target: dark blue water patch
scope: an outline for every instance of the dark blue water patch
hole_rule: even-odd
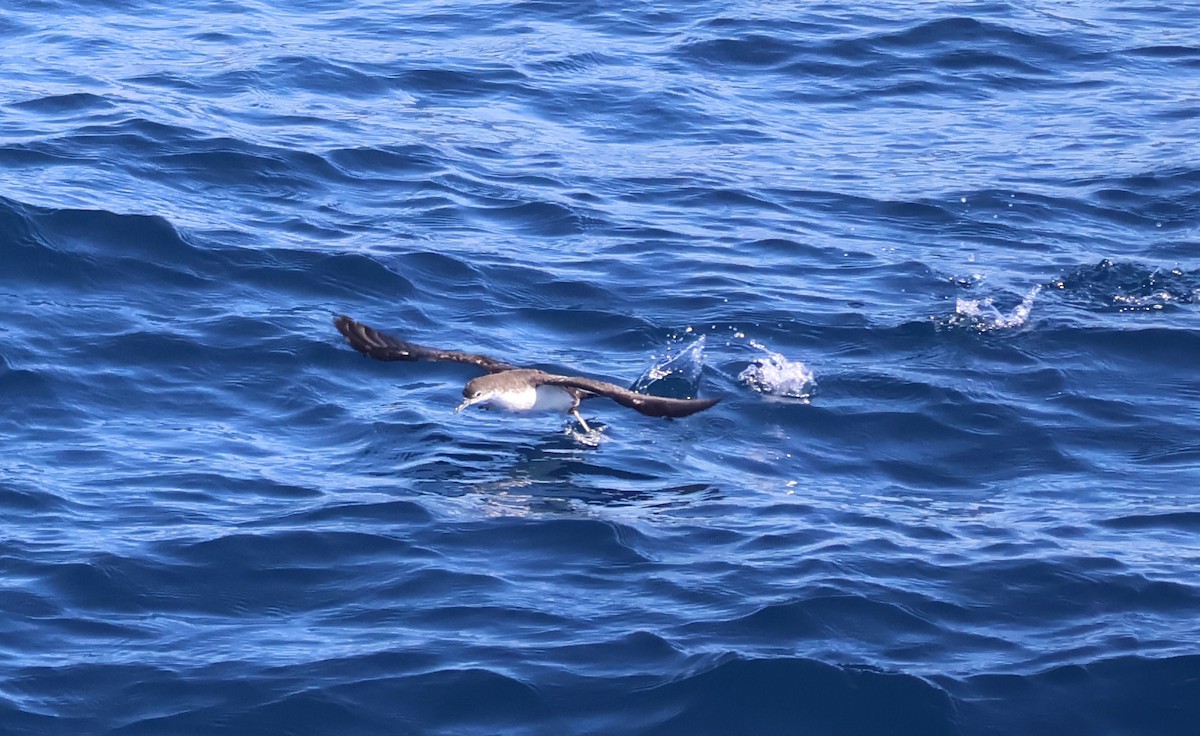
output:
[[[593,51],[579,53],[569,53],[564,56],[551,58],[534,62],[527,67],[530,71],[539,74],[549,73],[570,76],[590,72],[605,67],[620,67],[625,61],[615,56]]]
[[[56,563],[40,567],[19,566],[12,572],[38,576],[38,591],[63,606],[65,625],[84,617],[98,626],[111,620],[131,620],[136,631],[146,624],[143,618],[151,610],[168,617],[224,617],[233,612],[248,619],[298,614],[342,597],[339,585],[332,583],[342,574],[347,582],[366,574],[364,560],[375,555],[392,554],[405,546],[384,537],[357,537],[345,534],[313,534],[300,531],[273,535],[234,535],[221,539],[183,544],[158,545],[152,554],[135,558],[107,554],[97,555],[85,561]],[[313,562],[314,555],[329,554],[351,540],[356,550],[351,558],[344,558],[345,569],[339,573]],[[221,573],[215,575],[210,562],[220,558]],[[357,544],[363,541],[373,542],[373,546]],[[137,638],[154,637],[149,632]]]
[[[1200,338],[1191,331],[1149,326],[1142,328],[1135,326],[1127,329],[1061,330],[1049,330],[1033,337],[1039,344],[1057,341],[1059,351],[1063,352],[1087,346],[1096,350],[1093,365],[1121,369],[1129,376],[1142,375],[1143,379],[1160,372],[1166,376],[1192,364],[1200,354]]]
[[[222,499],[230,497],[247,497],[276,498],[298,502],[319,497],[321,492],[310,487],[258,477],[254,478],[239,478],[213,473],[163,471],[151,475],[133,474],[124,476],[113,473],[95,481],[95,485],[106,488],[119,488],[128,491],[147,488],[148,494],[194,508],[204,504],[219,504]]]
[[[324,253],[282,248],[239,249],[221,251],[213,271],[231,291],[255,293],[280,293],[283,299],[296,290],[314,289],[325,294],[329,304],[346,306],[370,299],[396,300],[401,307],[407,297],[419,291],[412,280],[380,259],[353,253]],[[395,312],[398,318],[421,319],[420,311],[411,312],[398,306]],[[330,310],[321,315],[322,319],[333,316]],[[230,282],[229,276],[237,272],[237,281]]]
[[[11,104],[13,108],[20,110],[53,117],[68,116],[116,107],[115,103],[105,97],[83,92],[42,97]]]
[[[582,230],[580,219],[573,209],[554,202],[524,202],[520,203],[508,203],[500,206],[471,208],[470,220],[508,227],[526,236],[561,237],[579,234]]]
[[[547,718],[548,712],[537,690],[521,680],[490,670],[465,668],[418,674],[393,681],[351,683],[335,689],[331,696],[364,705],[377,702],[378,698],[399,695],[393,713],[405,727],[419,732],[433,724],[444,724],[449,728],[466,732],[476,732],[492,728],[502,731],[522,730],[530,720],[540,721]],[[262,726],[270,726],[270,708],[264,708],[263,712],[255,714],[252,722],[262,719]],[[313,699],[313,695],[301,694],[294,697],[301,703]],[[354,725],[363,720],[361,716],[348,721]],[[321,717],[320,722],[335,723],[330,719]]]
[[[199,242],[193,242],[162,217],[125,214],[100,210],[51,209],[19,207],[9,209],[12,228],[8,237],[8,275],[26,284],[53,289],[88,289],[94,294],[112,293],[125,284],[140,283],[149,287],[141,296],[153,299],[154,289],[165,293],[177,290],[208,291],[226,270],[224,260]]]
[[[686,57],[727,70],[732,66],[740,66],[766,69],[777,68],[791,59],[799,50],[784,40],[764,34],[749,33],[733,38],[722,38],[691,42],[683,46],[679,51]]]
[[[38,220],[39,228],[50,245],[60,250],[79,250],[100,256],[128,256],[132,260],[153,261],[155,256],[168,261],[176,261],[194,251],[181,237],[179,232],[165,218],[140,215],[129,215],[97,210],[57,210],[42,212]]]
[[[878,223],[880,218],[898,225],[911,224],[915,229],[940,230],[957,221],[962,216],[942,202],[930,201],[914,201],[879,199],[852,193],[825,190],[791,189],[772,186],[757,195],[792,211],[806,212],[818,219],[822,219],[832,213],[855,222],[867,222]]]
[[[774,641],[781,645],[793,646],[803,641],[818,641],[834,632],[853,637],[877,641],[879,632],[888,631],[888,645],[901,646],[914,640],[932,642],[940,639],[942,628],[899,606],[833,591],[829,592],[815,591],[811,597],[769,605],[721,627],[721,637],[746,638],[768,645]],[[837,623],[831,631],[829,624],[831,613],[836,613]]]
[[[389,181],[393,181],[397,178],[423,178],[442,171],[441,154],[430,146],[416,144],[404,146],[360,148],[334,150],[326,154],[332,163],[355,176],[366,178],[366,174],[384,177]]]
[[[1177,45],[1164,45],[1160,46],[1148,46],[1131,49],[1125,52],[1132,55],[1144,56],[1157,59],[1163,58],[1191,60],[1200,59],[1200,47]]]
[[[457,70],[430,68],[406,70],[399,75],[398,82],[405,91],[435,99],[449,98],[455,100],[477,98],[495,98],[504,95],[522,96],[526,92],[522,83],[525,77],[519,71],[503,65],[488,69]]]
[[[1194,231],[1200,219],[1200,207],[1196,203],[1196,194],[1200,189],[1200,169],[1174,167],[1160,172],[1146,173],[1131,177],[1090,182],[1094,189],[1093,198],[1107,205],[1116,207],[1153,222],[1155,227],[1170,232],[1174,230]]]
[[[471,529],[465,539],[455,542],[456,546],[465,543],[460,552],[469,555],[486,554],[486,550],[498,543],[511,547],[515,553],[508,562],[517,567],[524,567],[526,556],[519,551],[523,548],[556,548],[560,555],[560,571],[570,570],[573,558],[589,567],[594,560],[601,559],[615,570],[640,565],[649,561],[638,549],[637,534],[631,529],[595,521],[583,520],[573,521],[557,520],[516,527],[506,524],[487,524]],[[590,550],[586,559],[577,556],[581,547],[574,542],[582,537],[592,541],[586,547]],[[530,563],[536,564],[536,559],[529,559]]]
[[[783,658],[756,660],[732,660],[707,671],[626,699],[624,712],[654,721],[640,733],[727,733],[745,728],[758,732],[798,732],[913,733],[946,734],[955,733],[952,702],[939,688],[917,678],[864,669],[840,668],[809,660]]]
[[[1116,228],[1142,229],[1160,224],[1147,209],[1147,199],[1142,195],[1132,195],[1136,201],[1120,202],[1101,196],[1082,198],[1077,196],[1059,197],[1035,192],[1004,190],[987,190],[963,193],[962,197],[968,205],[955,213],[955,227],[945,233],[954,237],[964,237],[990,246],[1004,242],[1029,250],[1072,249],[1083,240],[1082,234],[1061,233],[1052,223],[1105,222]],[[1114,233],[1094,235],[1087,233],[1093,247],[1097,240],[1112,239],[1117,249],[1125,242]]]
[[[386,78],[370,70],[362,71],[351,65],[334,63],[328,60],[304,56],[288,56],[274,59],[257,67],[255,74],[255,87],[268,89],[282,87],[303,90],[319,94],[337,93],[340,97],[371,96],[389,92],[391,86]]]
[[[889,410],[881,408],[871,412],[846,416],[832,415],[820,410],[809,411],[797,427],[809,444],[796,450],[820,466],[835,466],[858,477],[874,475],[921,487],[957,488],[1015,477],[1033,471],[1053,474],[1077,471],[1085,466],[1051,435],[1037,430],[1035,424],[1025,421],[1016,424],[1025,428],[1026,435],[1015,429],[1011,419],[1001,420],[982,410],[978,419],[961,418],[950,408],[945,412],[954,418],[916,417],[901,408]],[[822,384],[821,395],[827,400],[841,404],[839,395],[848,390],[844,383],[826,380]],[[882,436],[896,438],[885,447],[878,446],[872,439]],[[765,420],[771,414],[755,409],[751,415]]]
[[[32,485],[10,483],[9,479],[3,477],[0,481],[0,507],[7,511],[24,513],[35,512],[45,513],[62,507],[61,499],[45,492],[43,488]],[[9,430],[5,430],[11,434],[16,434]]]
[[[1175,122],[1188,121],[1200,117],[1200,107],[1188,106],[1184,105],[1158,111],[1154,114],[1158,118],[1166,121]]]
[[[992,93],[1061,85],[1052,70],[1103,61],[1102,54],[1063,43],[1057,34],[1019,32],[1008,24],[965,17],[950,17],[898,29],[871,31],[894,24],[876,21],[865,26],[858,34],[829,37],[828,30],[808,23],[799,28],[751,21],[710,25],[710,31],[719,37],[687,42],[681,49],[686,58],[714,69],[739,69],[821,80],[849,82],[854,91],[847,93],[826,88],[798,93],[807,101],[827,102],[880,97],[900,98],[906,105],[913,98],[933,98],[939,95],[987,96]]]
[[[32,239],[32,231],[30,209],[16,201],[6,198],[0,197],[0,237],[5,245],[6,249],[14,245],[27,245]]]
[[[1200,591],[1194,587],[1158,581],[1124,573],[1116,560],[1089,558],[1064,558],[1056,560],[1017,559],[976,566],[972,574],[979,574],[979,583],[961,579],[957,594],[964,600],[984,601],[991,595],[1001,595],[1006,601],[1002,610],[1010,612],[1004,616],[1014,621],[1022,608],[1036,600],[1040,614],[1069,621],[1092,615],[1131,614],[1151,614],[1174,610],[1178,606],[1193,607],[1200,598]],[[986,581],[994,576],[1021,582],[1001,592],[995,591]],[[1003,570],[1017,572],[1010,577]]]
[[[866,670],[842,669],[810,661],[781,659],[726,662],[709,671],[629,695],[594,688],[590,702],[563,698],[558,688],[536,689],[520,679],[484,669],[447,669],[403,676],[385,673],[411,669],[414,663],[401,658],[354,658],[357,672],[333,677],[322,688],[301,690],[296,687],[307,675],[302,668],[288,668],[278,673],[281,684],[272,700],[256,700],[250,683],[220,688],[221,671],[182,673],[131,665],[107,671],[111,683],[94,703],[100,715],[116,715],[100,704],[119,697],[125,705],[120,733],[145,733],[201,727],[222,732],[283,733],[282,722],[301,714],[304,722],[317,729],[336,726],[345,733],[372,733],[383,727],[419,732],[437,724],[461,732],[542,733],[548,728],[598,734],[617,728],[628,733],[728,733],[730,728],[748,726],[759,732],[800,730],[841,731],[855,729],[877,733],[954,733],[951,704],[941,691],[920,679]],[[28,673],[28,685],[40,690],[49,685],[66,695],[75,683],[46,671]],[[154,703],[189,683],[193,686],[185,708],[164,711]],[[220,717],[213,698],[229,704],[234,715]],[[77,680],[85,680],[101,673],[80,670]]]
[[[203,90],[203,85],[196,80],[192,78],[174,74],[158,72],[130,77],[125,81],[141,86],[154,87],[182,92],[195,93]]]
[[[916,53],[936,47],[967,48],[976,46],[1010,48],[1019,56],[1027,58],[1042,57],[1075,64],[1088,57],[1064,40],[1022,30],[1007,23],[970,17],[943,17],[872,37],[869,44],[875,48],[900,50]]]
[[[1172,530],[1182,532],[1192,532],[1200,530],[1200,512],[1180,511],[1179,512],[1156,514],[1133,514],[1105,520],[1100,523],[1119,530]]]
[[[398,500],[383,502],[359,502],[324,505],[292,512],[280,519],[281,522],[290,522],[300,527],[353,522],[357,520],[368,521],[380,518],[387,518],[393,521],[422,525],[432,523],[434,518],[425,507],[414,501]]]
[[[1170,735],[1190,733],[1200,713],[1200,685],[1193,675],[1200,663],[1194,655],[1163,658],[1117,657],[1082,666],[1064,666],[1026,677],[1010,676],[980,676],[967,681],[969,695],[960,704],[960,718],[974,726],[970,732],[982,734],[1025,732],[1048,733],[1064,728],[1094,733],[1136,733],[1146,731]],[[1016,701],[1023,704],[1018,708],[1011,707]]]
[[[219,186],[224,191],[256,191],[268,198],[276,197],[283,198],[303,195],[314,196],[325,190],[325,180],[341,178],[341,173],[320,156],[249,145],[241,141],[222,139],[210,139],[194,144],[184,151],[169,151],[150,160],[151,167],[142,172],[147,178],[172,183],[177,179],[194,182],[193,186]]]

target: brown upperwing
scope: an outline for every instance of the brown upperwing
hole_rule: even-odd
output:
[[[544,373],[537,378],[540,383],[581,389],[597,395],[609,398],[622,405],[649,416],[677,418],[685,417],[711,407],[721,399],[681,399],[655,396],[635,392],[612,383],[587,378]]]
[[[351,347],[372,358],[383,361],[433,361],[454,362],[472,364],[492,373],[510,370],[518,367],[484,355],[451,350],[438,349],[407,342],[352,319],[344,315],[339,315],[334,320],[335,327],[345,336]]]

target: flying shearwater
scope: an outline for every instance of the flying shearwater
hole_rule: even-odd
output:
[[[577,410],[582,399],[605,397],[648,416],[671,418],[685,417],[715,405],[720,399],[682,399],[654,396],[633,391],[612,383],[584,377],[563,375],[512,365],[485,355],[428,347],[404,341],[340,314],[333,323],[353,348],[367,356],[382,361],[439,361],[472,364],[488,372],[468,382],[463,390],[464,401],[456,407],[456,413],[472,405],[515,412],[552,411],[570,413],[587,433],[591,429]]]

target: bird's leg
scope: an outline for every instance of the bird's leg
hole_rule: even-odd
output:
[[[577,408],[574,408],[569,411],[574,417],[578,421],[585,433],[591,433],[592,430],[580,414]]]

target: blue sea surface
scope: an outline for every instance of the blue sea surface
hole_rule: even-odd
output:
[[[1200,733],[1200,17],[1195,4],[1059,2],[504,2],[7,0],[0,20],[0,734],[735,734],[1188,735]],[[671,396],[722,397],[717,407],[677,421],[652,418],[603,400],[583,404],[589,434],[566,415],[454,411],[471,366],[368,360],[348,347],[331,322],[340,313],[420,344],[474,351]]]

